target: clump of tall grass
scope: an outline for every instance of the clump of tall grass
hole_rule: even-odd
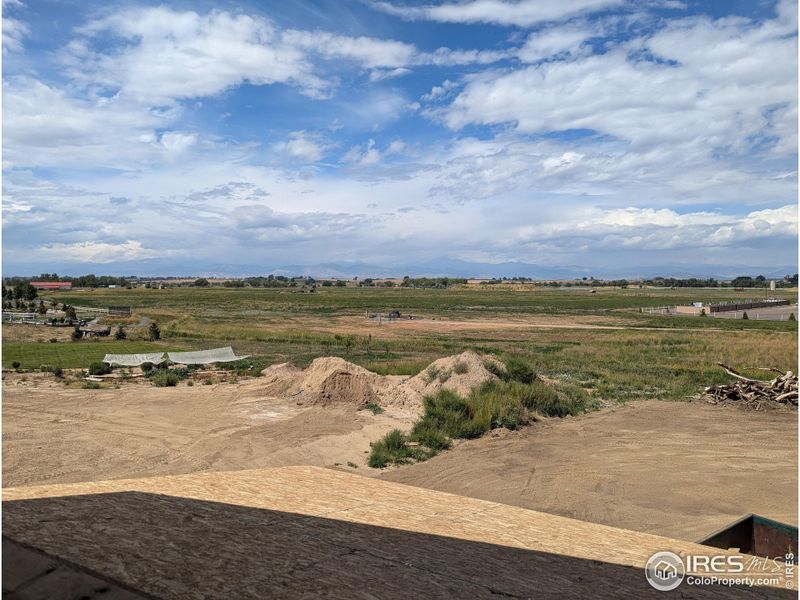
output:
[[[390,464],[404,464],[416,460],[423,460],[428,457],[423,449],[408,444],[408,438],[403,432],[395,428],[378,441],[371,444],[371,451],[368,460],[368,466],[375,468],[383,468]]]
[[[415,460],[425,460],[450,447],[453,439],[470,439],[479,437],[492,429],[503,428],[514,430],[530,422],[536,414],[549,417],[564,417],[585,412],[594,406],[588,393],[577,385],[569,383],[559,383],[552,386],[538,379],[531,379],[529,371],[516,364],[512,371],[525,382],[507,377],[503,380],[492,380],[473,390],[465,398],[445,389],[424,398],[424,412],[421,418],[415,423],[407,436],[396,430],[374,444],[369,458],[370,466],[381,468],[389,464],[401,464]]]
[[[175,387],[181,379],[178,375],[171,371],[167,370],[159,370],[156,374],[149,378],[152,383],[157,387]]]

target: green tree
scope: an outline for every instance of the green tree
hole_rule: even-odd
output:
[[[192,286],[197,287],[209,287],[210,285],[209,281],[207,279],[203,278],[198,278],[193,282]]]
[[[161,336],[161,332],[159,326],[154,322],[150,324],[148,331],[149,339],[151,341],[155,341],[159,340]]]
[[[121,324],[119,325],[115,334],[115,339],[120,340],[125,340],[127,336],[125,331]]]

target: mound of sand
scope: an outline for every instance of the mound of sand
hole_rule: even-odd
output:
[[[461,396],[466,396],[473,388],[497,377],[487,370],[485,363],[490,362],[502,367],[502,363],[493,357],[483,357],[472,351],[467,351],[460,354],[442,358],[435,361],[420,373],[408,381],[408,385],[423,397],[436,393],[443,389],[452,391]]]
[[[471,350],[462,354],[438,359],[415,377],[382,376],[338,357],[324,357],[315,359],[304,371],[289,363],[273,365],[261,372],[264,377],[264,391],[269,395],[289,399],[300,405],[344,405],[362,408],[370,402],[386,407],[401,407],[414,410],[421,409],[423,397],[445,388],[464,396],[474,387],[496,377],[484,367],[486,361],[499,362],[489,357],[482,357]]]

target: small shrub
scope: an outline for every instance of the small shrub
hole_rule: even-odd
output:
[[[51,343],[57,343],[58,341],[58,339],[56,338],[50,338],[49,341]]]
[[[378,404],[372,403],[368,403],[365,405],[365,409],[371,411],[373,415],[378,415],[383,413],[384,409],[380,406]]]
[[[102,386],[99,383],[91,381],[87,381],[82,384],[82,388],[85,389],[101,389]]]
[[[390,464],[404,464],[413,460],[423,460],[429,456],[421,449],[408,446],[406,437],[399,429],[395,429],[386,434],[382,439],[371,444],[371,450],[368,460],[368,466],[375,468],[383,468]]]
[[[356,469],[358,468],[358,465],[352,462],[353,461],[348,461],[347,464],[347,466],[351,468]]]
[[[790,313],[788,319],[790,321],[796,321],[796,318],[794,313]]]
[[[174,387],[179,383],[179,378],[173,372],[169,371],[161,371],[149,378],[156,387]]]
[[[149,325],[148,331],[148,337],[150,341],[155,341],[159,340],[161,336],[161,332],[159,326],[154,322]]]
[[[88,370],[90,375],[96,376],[97,375],[103,375],[111,373],[111,366],[101,361],[97,361],[90,364]]]
[[[82,339],[83,335],[81,331],[79,326],[76,326],[71,334],[71,339],[74,341],[78,341]]]
[[[743,311],[742,318],[744,320],[749,320],[749,317],[746,311],[744,313]]]
[[[12,368],[16,370],[19,370],[21,363],[18,361],[12,361],[11,364]]]
[[[439,374],[438,378],[439,382],[443,384],[447,382],[450,378],[451,376],[451,372],[445,371],[441,371]]]
[[[47,365],[41,365],[39,369],[42,373],[51,372],[52,369],[53,368]]]
[[[142,372],[146,374],[151,372],[153,370],[155,366],[153,363],[149,362],[145,362],[140,365],[140,370],[141,368]]]
[[[469,366],[466,362],[458,360],[453,367],[453,372],[457,374],[466,374],[469,370]]]
[[[427,385],[435,380],[439,374],[439,368],[431,364],[425,371],[423,375],[423,379]]]
[[[187,386],[192,387],[194,384],[195,383],[191,380],[190,379],[187,383]]]
[[[63,371],[62,367],[58,366],[56,366],[51,369],[51,373],[53,374],[55,378],[59,379],[63,378]]]
[[[179,380],[183,380],[189,377],[190,372],[188,368],[184,367],[177,367],[179,368],[174,368],[169,371],[176,376]]]
[[[122,325],[119,325],[116,332],[115,333],[115,339],[118,340],[124,340],[128,337]]]
[[[207,378],[202,381],[203,385],[211,385],[213,384],[213,380],[211,378]]]

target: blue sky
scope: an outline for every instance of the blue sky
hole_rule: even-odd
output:
[[[131,3],[9,0],[3,1],[3,265],[5,273],[103,273],[260,274],[287,265],[364,263],[391,270],[446,271],[446,264],[523,262],[552,267],[570,266],[596,274],[663,270],[712,274],[789,267],[797,263],[797,10],[795,2],[726,2],[591,0],[470,0],[429,3],[384,1]]]

